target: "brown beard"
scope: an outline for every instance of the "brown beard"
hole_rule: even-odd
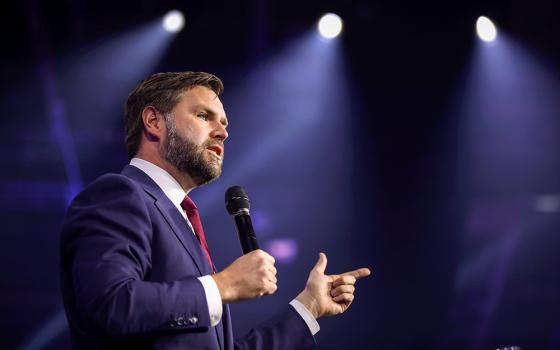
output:
[[[222,162],[216,159],[208,159],[204,153],[210,145],[216,145],[216,141],[209,140],[200,146],[181,136],[177,131],[172,116],[166,117],[167,135],[164,145],[163,157],[178,170],[183,173],[187,173],[198,187],[211,182],[216,179],[221,175],[222,166]]]

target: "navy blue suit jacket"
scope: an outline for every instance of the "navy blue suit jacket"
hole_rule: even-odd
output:
[[[288,306],[268,322],[257,327],[244,337],[234,342],[228,305],[224,305],[222,320],[216,327],[211,326],[204,289],[197,277],[211,274],[212,270],[199,243],[179,211],[151,178],[139,169],[129,165],[119,174],[107,174],[96,180],[77,196],[69,207],[61,234],[61,278],[63,299],[70,330],[73,347],[77,349],[276,349],[299,349],[314,348],[315,341],[303,319],[292,307]]]

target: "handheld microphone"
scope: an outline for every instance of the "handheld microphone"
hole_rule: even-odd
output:
[[[227,211],[234,219],[240,243],[242,248],[243,254],[246,254],[254,250],[260,249],[259,247],[250,216],[250,204],[249,199],[243,188],[239,186],[231,186],[225,193],[225,202]]]

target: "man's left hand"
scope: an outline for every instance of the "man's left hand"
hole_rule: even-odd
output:
[[[363,268],[335,275],[325,275],[327,263],[327,258],[324,253],[320,253],[318,261],[310,273],[305,288],[295,299],[300,302],[311,312],[316,319],[322,316],[329,316],[341,314],[346,311],[351,304],[354,298],[355,284],[357,280],[372,274],[368,268]]]

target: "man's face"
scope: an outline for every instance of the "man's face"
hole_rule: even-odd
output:
[[[198,187],[220,177],[224,154],[224,141],[228,136],[226,129],[227,125],[227,119],[221,102],[213,91],[203,86],[197,86],[183,93],[181,101],[176,105],[171,114],[166,116],[166,122],[167,134],[163,144],[162,156],[180,171],[189,175]]]

